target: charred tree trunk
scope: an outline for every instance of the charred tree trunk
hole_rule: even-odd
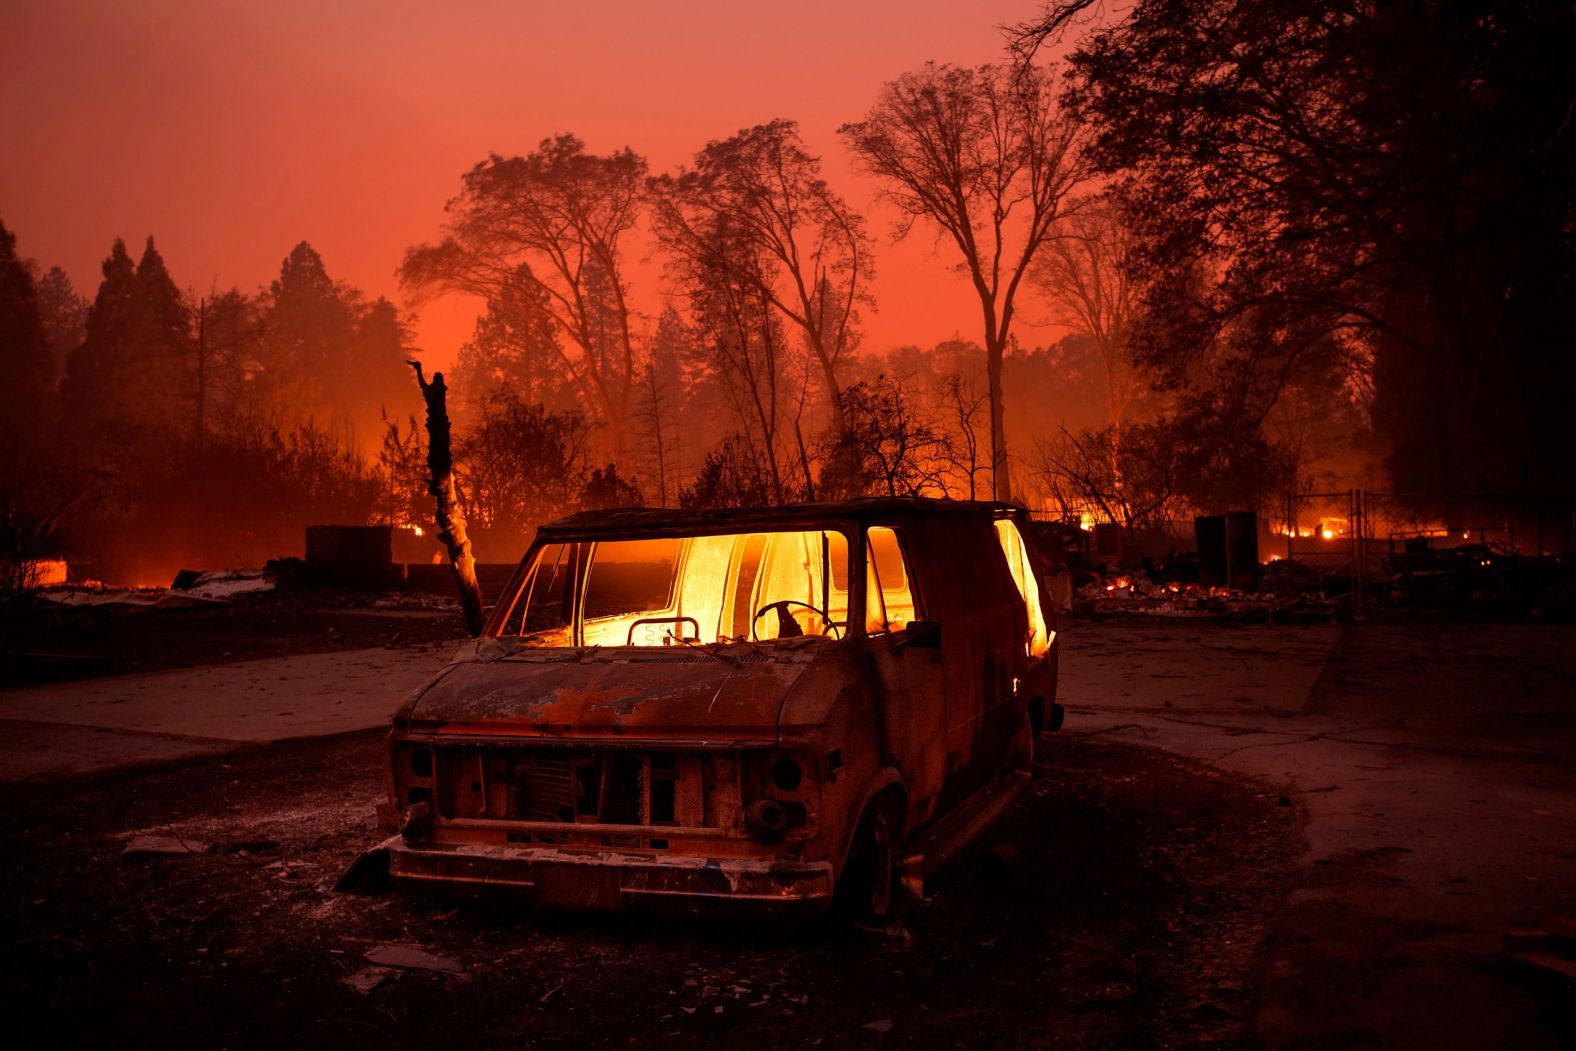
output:
[[[437,538],[444,544],[455,572],[460,602],[468,633],[473,637],[479,636],[483,628],[483,603],[463,514],[459,507],[454,479],[449,417],[446,408],[446,386],[442,372],[435,372],[430,383],[425,377],[421,363],[411,360],[426,406],[428,489],[436,504]]]
[[[1004,406],[1003,373],[1004,340],[992,340],[987,350],[987,375],[989,391],[991,438],[991,454],[993,485],[993,498],[998,501],[1008,502],[1013,498],[1008,464]]]

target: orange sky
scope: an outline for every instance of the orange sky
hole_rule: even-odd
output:
[[[399,301],[393,271],[405,246],[434,236],[462,172],[491,151],[522,154],[548,135],[570,130],[598,152],[629,144],[660,170],[686,160],[703,142],[779,116],[797,120],[835,185],[860,206],[870,202],[872,186],[851,174],[834,128],[863,114],[883,81],[928,59],[970,64],[1001,58],[1000,24],[1032,16],[1038,1],[766,2],[448,2],[281,0],[247,5],[151,0],[7,0],[0,46],[0,216],[17,235],[22,254],[65,269],[90,298],[111,240],[154,234],[177,280],[192,286],[265,285],[293,244],[305,238],[318,247],[334,277]],[[879,242],[876,313],[865,320],[867,347],[933,342],[957,332],[977,338],[978,310],[964,282],[946,269],[951,256],[922,235],[892,247],[888,224],[871,212]],[[417,342],[441,365],[469,334],[474,304],[445,299],[422,308]],[[649,310],[657,303],[655,267],[635,266],[636,294]],[[1022,328],[1024,343],[1055,337],[1049,329]]]

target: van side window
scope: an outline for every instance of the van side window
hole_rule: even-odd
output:
[[[683,542],[676,539],[651,539],[647,540],[627,540],[598,543],[588,569],[583,600],[583,619],[589,620],[667,610],[673,603],[673,587]]]
[[[1009,519],[999,519],[994,524],[999,545],[1017,589],[1025,605],[1028,621],[1028,637],[1025,641],[1026,653],[1032,657],[1041,656],[1048,650],[1050,635],[1041,602],[1039,581],[1033,569],[1026,544],[1015,523]]]
[[[526,584],[522,615],[518,628],[518,635],[526,636],[541,632],[567,632],[572,616],[570,581],[572,574],[572,545],[552,544],[542,548]]]
[[[912,620],[920,619],[909,575],[897,534],[892,528],[876,526],[866,530],[867,562],[867,585],[866,632],[872,634],[904,630]]]

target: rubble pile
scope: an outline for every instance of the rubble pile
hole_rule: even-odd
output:
[[[67,606],[116,606],[147,609],[164,609],[223,604],[239,596],[274,591],[276,584],[273,575],[263,570],[220,570],[204,573],[181,571],[170,588],[139,588],[109,587],[95,581],[38,590],[35,597],[47,602]]]
[[[1080,574],[1072,609],[1088,614],[1234,618],[1287,622],[1347,617],[1357,608],[1353,600],[1354,575],[1349,565],[1334,571],[1320,569],[1292,559],[1274,559],[1260,566],[1257,590],[1198,584],[1196,568],[1185,559],[1170,559],[1141,568],[1090,567]],[[1576,563],[1569,558],[1527,556],[1485,545],[1466,545],[1454,548],[1406,551],[1384,558],[1369,571],[1364,582],[1365,612],[1419,610],[1564,620],[1576,615]]]
[[[1156,581],[1143,571],[1101,573],[1078,589],[1074,610],[1097,615],[1135,615],[1184,618],[1196,617],[1235,618],[1257,621],[1291,622],[1329,620],[1341,613],[1346,605],[1340,598],[1311,593],[1280,591],[1250,592],[1231,587],[1207,586],[1185,581]]]

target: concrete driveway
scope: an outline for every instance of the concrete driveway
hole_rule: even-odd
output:
[[[82,775],[148,763],[213,754],[248,745],[361,730],[384,725],[405,696],[448,662],[449,647],[433,650],[377,648],[258,660],[40,686],[0,692],[0,782]]]
[[[1270,1046],[1558,1047],[1541,976],[1520,972],[1500,951],[1505,930],[1540,926],[1544,915],[1576,913],[1576,627],[1551,625],[1427,623],[1237,627],[1191,621],[1133,619],[1074,623],[1064,639],[1062,699],[1069,707],[1067,733],[1116,735],[1204,760],[1222,769],[1267,780],[1306,811],[1308,848],[1301,885],[1288,899],[1270,954],[1259,1030]]]

